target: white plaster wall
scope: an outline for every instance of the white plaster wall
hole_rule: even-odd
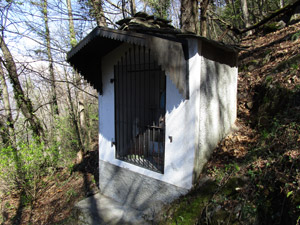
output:
[[[230,130],[236,119],[237,111],[237,67],[233,67],[207,59],[201,56],[200,100],[199,115],[200,120],[199,133],[199,146],[196,152],[195,161],[195,172],[198,176],[201,172],[204,165],[210,157],[212,151],[216,146],[220,140],[226,136]]]
[[[189,48],[189,99],[184,101],[182,100],[180,105],[176,108],[173,107],[177,104],[174,101],[180,98],[182,99],[175,86],[172,83],[167,90],[167,101],[166,146],[165,160],[166,164],[166,170],[170,167],[169,171],[171,176],[176,176],[176,181],[178,182],[184,183],[186,188],[190,189],[192,187],[195,152],[196,148],[198,147],[196,143],[198,138],[199,115],[200,91],[200,67],[201,59],[198,53],[198,42],[190,39],[188,44]],[[168,141],[168,136],[172,136],[173,142]]]
[[[165,166],[165,174],[157,173],[128,163],[115,158],[115,147],[110,143],[115,140],[114,105],[114,84],[110,83],[110,79],[114,77],[113,65],[115,65],[122,54],[129,48],[129,44],[124,44],[102,59],[102,66],[103,72],[102,76],[103,84],[103,95],[99,97],[99,159],[120,167],[125,168],[143,175],[169,183],[181,188],[190,189],[192,186],[195,150],[196,146],[195,141],[198,137],[197,133],[199,129],[197,129],[199,122],[199,103],[200,69],[199,64],[201,59],[197,52],[198,47],[196,40],[190,44],[191,57],[189,61],[190,73],[189,90],[190,88],[190,99],[186,100],[182,97],[175,86],[167,76],[166,99],[166,109]],[[169,138],[169,137],[172,137],[172,143]]]

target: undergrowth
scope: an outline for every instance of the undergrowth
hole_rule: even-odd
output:
[[[290,43],[282,39],[276,40],[277,36],[273,34],[268,37],[262,37],[260,46],[254,46],[252,52],[246,52],[241,58],[242,62],[240,66],[238,102],[238,117],[237,124],[239,130],[225,138],[214,151],[210,160],[205,167],[200,181],[193,191],[174,202],[163,210],[159,218],[160,224],[273,224],[300,224],[300,92],[300,72],[299,51],[292,47],[298,39],[299,33],[291,30],[294,34]],[[282,30],[277,33],[279,38],[281,33],[288,34],[288,30]],[[254,37],[249,42],[256,41]],[[274,44],[269,46],[267,41]]]
[[[203,174],[208,180],[197,187],[188,195],[183,197],[172,204],[162,217],[161,224],[295,224],[299,224],[300,212],[300,153],[299,149],[300,137],[300,112],[299,108],[300,104],[294,101],[294,96],[298,96],[298,92],[290,92],[290,102],[286,103],[285,110],[278,109],[277,113],[265,111],[255,115],[257,117],[264,116],[264,124],[261,124],[259,119],[255,119],[256,125],[252,124],[256,133],[253,139],[243,143],[243,136],[240,131],[228,137],[222,141],[213,155],[213,161],[207,165]],[[247,151],[244,155],[235,155],[234,148],[240,148],[240,145],[246,145]],[[260,107],[264,107],[269,102],[265,101]],[[277,95],[272,95],[276,98],[281,97]],[[275,102],[273,98],[269,100]]]

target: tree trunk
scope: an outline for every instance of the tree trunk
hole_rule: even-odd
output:
[[[253,24],[257,23],[257,16],[256,18],[254,10],[255,6],[255,2],[253,1],[251,1],[251,6],[252,10],[248,11],[250,12],[252,16]]]
[[[79,124],[78,122],[74,107],[71,96],[71,91],[69,85],[69,83],[67,83],[68,94],[68,98],[70,103],[71,111],[71,115],[73,123],[79,143],[80,151],[83,150],[84,145],[83,142],[84,138],[83,132],[85,135],[86,131],[86,125],[85,127],[86,121],[85,115],[84,98],[83,93],[80,91],[77,92],[78,100],[79,121]],[[69,25],[70,41],[72,47],[75,47],[77,43],[76,39],[75,30],[72,11],[71,0],[66,0],[68,12]],[[81,78],[79,74],[75,71],[75,82],[76,86],[81,87]],[[67,75],[66,78],[67,80]]]
[[[8,129],[3,130],[1,131],[7,134],[3,135],[3,138],[7,140],[3,141],[6,142],[11,146],[15,146],[16,143],[14,129],[14,123],[11,109],[9,97],[8,88],[5,79],[4,72],[2,67],[2,63],[0,60],[0,83],[2,87],[2,97],[4,105],[4,112],[6,119],[6,123]],[[6,126],[3,126],[4,129]]]
[[[201,9],[200,14],[201,12],[200,17],[200,35],[204,37],[207,37],[207,12],[209,4],[209,0],[202,0],[200,4],[200,11]]]
[[[121,10],[122,8],[121,12],[122,10],[123,19],[127,18],[126,17],[126,10],[127,12],[126,8],[126,4],[125,0],[121,0],[121,6],[122,4]]]
[[[0,127],[1,127],[0,131],[0,135],[1,139],[0,139],[4,145],[6,147],[10,146],[10,144],[9,131],[5,125],[5,122],[4,122],[0,120]]]
[[[284,0],[280,0],[280,8],[282,8],[286,5],[285,4]]]
[[[234,2],[234,0],[231,0],[231,3],[234,15],[236,15],[237,14]]]
[[[265,4],[267,3],[263,0],[259,1],[258,0],[258,4],[261,18],[265,17],[267,13],[266,14],[265,7],[266,9]]]
[[[52,114],[58,116],[59,114],[58,104],[57,100],[56,91],[56,86],[54,73],[53,60],[51,51],[50,36],[50,32],[48,22],[48,15],[47,6],[48,8],[47,0],[42,0],[42,11],[44,19],[45,27],[45,37],[46,41],[47,53],[49,64],[50,81],[51,89],[51,102]]]
[[[69,28],[70,42],[72,47],[75,47],[77,45],[76,34],[74,28],[74,23],[72,11],[71,0],[66,0],[68,13]]]
[[[108,27],[107,26],[107,25],[103,10],[102,4],[102,0],[92,0],[92,2],[95,14],[96,21],[98,26]]]
[[[14,96],[15,99],[18,107],[22,112],[22,113],[29,123],[30,124],[30,128],[33,132],[34,136],[45,138],[44,135],[43,129],[39,120],[34,113],[33,108],[33,106],[31,100],[27,97],[25,95],[21,86],[20,82],[18,78],[18,74],[15,62],[2,36],[0,34],[0,48],[2,51],[4,60],[3,61],[6,68],[7,69],[9,78],[13,88]]]
[[[136,12],[136,5],[135,0],[130,0],[130,6],[131,12],[131,16],[135,16],[134,15]]]
[[[76,139],[77,137],[78,143],[78,151],[82,152],[83,155],[83,146],[81,138],[79,124],[76,115],[75,110],[71,93],[70,85],[69,82],[66,83],[67,87],[67,95],[70,107],[70,109],[69,110],[72,122],[75,129]],[[68,80],[67,76],[67,72],[65,70],[65,79]]]
[[[249,13],[248,9],[247,0],[241,0],[241,7],[242,11],[245,24],[246,29],[247,28],[251,26],[249,17]],[[249,35],[253,33],[250,31],[247,32],[248,36]]]
[[[198,5],[198,1],[196,0],[181,0],[181,10],[180,8],[181,14],[180,19],[181,29],[185,32],[199,34],[199,27],[200,29],[199,20]]]

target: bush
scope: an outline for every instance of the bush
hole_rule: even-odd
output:
[[[57,150],[56,146],[50,147],[45,147],[44,143],[39,141],[38,139],[34,139],[29,143],[19,142],[16,147],[9,146],[0,148],[0,180],[6,184],[6,189],[16,189],[23,190],[28,197],[35,197],[37,186],[42,176],[48,175],[51,171],[51,168],[55,167],[58,161],[57,155]]]
[[[55,132],[55,137],[60,137],[55,140],[57,141],[50,144],[52,145],[56,143],[59,147],[59,151],[58,153],[61,160],[59,162],[59,166],[66,167],[68,167],[72,160],[73,159],[75,158],[77,153],[80,149],[79,148],[79,142],[78,137],[76,134],[76,130],[73,124],[72,119],[68,116],[62,116],[58,118],[57,117],[56,123]]]

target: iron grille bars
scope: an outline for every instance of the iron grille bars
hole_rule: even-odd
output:
[[[165,104],[166,100],[166,77],[160,66],[155,63],[149,50],[144,47],[135,46],[123,56],[114,68],[115,82],[115,126],[116,148],[116,158],[160,173],[164,173],[165,126],[164,119],[166,108]]]

